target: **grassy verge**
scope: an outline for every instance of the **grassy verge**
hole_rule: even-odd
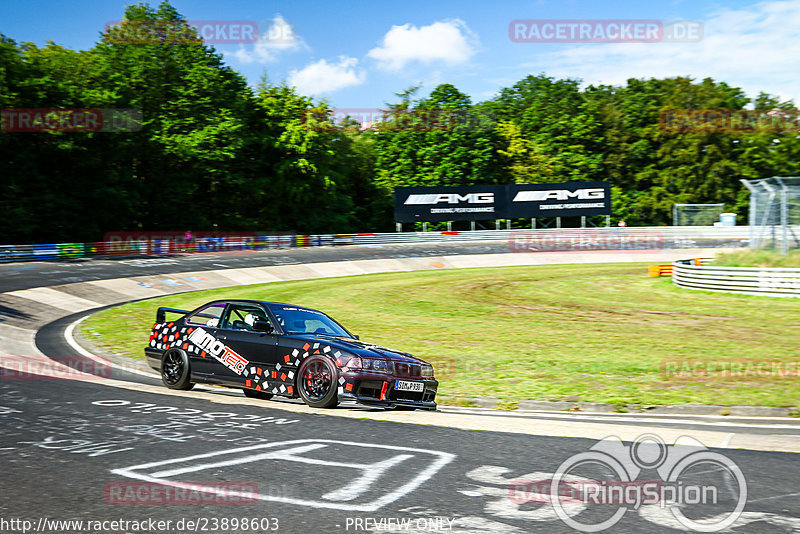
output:
[[[245,286],[165,297],[118,307],[97,314],[83,323],[82,334],[100,346],[140,358],[158,305],[190,309],[215,298],[237,297],[280,301],[310,306],[326,311],[364,339],[417,354],[436,365],[441,395],[490,396],[512,403],[522,399],[578,400],[619,404],[665,404],[686,403],[791,406],[800,404],[800,381],[797,376],[751,372],[744,376],[686,378],[663,369],[685,369],[685,363],[729,362],[761,365],[771,370],[774,362],[798,362],[800,300],[685,291],[674,287],[669,279],[648,278],[646,265],[608,265],[604,264],[493,268],[395,273]]]
[[[715,260],[714,265],[734,267],[773,267],[800,268],[800,251],[796,250],[790,251],[787,255],[783,255],[779,252],[771,250],[742,250],[718,255]]]

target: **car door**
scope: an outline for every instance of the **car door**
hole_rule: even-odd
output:
[[[258,320],[272,322],[263,306],[259,304],[247,302],[241,303],[231,302],[226,310],[220,325],[219,338],[233,353],[244,361],[248,372],[237,373],[235,369],[228,368],[227,376],[237,381],[236,385],[243,385],[252,367],[263,367],[273,365],[277,362],[277,337],[276,333],[256,332],[253,327],[254,320]]]
[[[219,324],[226,307],[227,302],[215,302],[199,309],[186,318],[185,325],[190,328],[193,334],[200,329],[214,338],[218,339]],[[202,350],[210,347],[210,343],[205,343],[201,346],[192,343],[196,350],[187,351],[190,362],[191,373],[201,379],[212,378],[219,373],[219,362],[212,357],[208,350]],[[192,338],[190,334],[190,339],[202,341],[199,337]]]

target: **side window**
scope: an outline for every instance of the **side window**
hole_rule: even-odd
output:
[[[225,308],[225,303],[216,303],[202,308],[190,316],[186,320],[186,324],[191,325],[198,326],[219,327],[220,319]]]
[[[255,331],[254,324],[256,320],[269,321],[269,320],[263,308],[257,305],[249,304],[231,304],[228,308],[227,312],[221,323],[221,328],[245,331]]]

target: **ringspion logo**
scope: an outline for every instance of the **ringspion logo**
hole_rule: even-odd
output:
[[[536,481],[515,481],[509,487],[509,498],[514,502],[542,502],[551,504],[558,518],[578,532],[600,532],[615,526],[629,510],[638,510],[643,507],[659,508],[674,522],[687,530],[702,532],[715,532],[726,530],[739,519],[747,501],[747,482],[740,467],[725,455],[710,450],[697,440],[688,436],[680,436],[673,445],[669,445],[658,435],[642,434],[628,446],[615,436],[610,436],[598,442],[587,451],[575,454],[563,462],[549,480],[549,487]],[[641,480],[642,473],[656,473],[659,479]]]

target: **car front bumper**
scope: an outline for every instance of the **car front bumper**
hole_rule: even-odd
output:
[[[360,404],[390,408],[397,407],[409,407],[422,409],[435,410],[437,406],[435,399],[439,383],[435,379],[405,378],[394,376],[353,372],[340,373],[338,388],[338,396],[340,401],[354,401]],[[397,389],[398,381],[422,384],[422,391],[409,391]]]

